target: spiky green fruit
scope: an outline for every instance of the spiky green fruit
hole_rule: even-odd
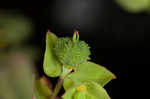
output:
[[[72,66],[71,67],[79,66],[77,65],[81,64],[86,61],[90,59],[89,57],[90,53],[89,47],[88,44],[87,44],[83,41],[79,40],[79,35],[78,33],[74,33],[73,39],[72,39],[68,37],[63,38],[59,38],[55,45],[55,48],[54,46],[55,53],[58,58],[63,65],[68,67]]]

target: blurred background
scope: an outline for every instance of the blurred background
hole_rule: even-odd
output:
[[[117,79],[112,81],[108,84],[105,87],[112,99],[133,99],[140,98],[140,96],[144,97],[141,90],[146,86],[147,79],[146,78],[146,69],[150,64],[149,60],[150,50],[149,52],[150,44],[150,24],[150,0],[45,0],[41,1],[25,0],[15,0],[11,1],[9,0],[5,0],[0,3],[0,78],[0,99],[23,99],[21,95],[23,95],[27,91],[26,96],[31,97],[32,90],[31,84],[33,83],[31,79],[34,77],[30,76],[36,72],[40,76],[44,75],[42,68],[43,63],[43,59],[45,47],[45,35],[47,30],[49,29],[57,35],[61,37],[66,36],[72,36],[74,29],[78,29],[80,33],[80,39],[86,41],[91,47],[91,59],[95,62],[104,66],[117,75]],[[18,87],[18,84],[30,87],[23,90],[19,87],[17,92],[15,87]],[[27,78],[23,80],[29,83],[16,82],[15,83],[16,79],[21,79],[23,77]],[[10,88],[9,86],[15,86],[14,88]],[[55,82],[55,79],[50,79],[54,82]],[[7,87],[7,91],[3,89]],[[20,91],[20,95],[16,94]],[[23,62],[25,65],[21,66]],[[23,72],[24,70],[29,72]],[[24,99],[30,99],[29,97]],[[24,76],[17,76],[22,75]]]

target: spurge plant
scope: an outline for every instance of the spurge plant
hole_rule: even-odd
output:
[[[110,81],[115,78],[115,75],[108,70],[104,67],[100,65],[94,63],[90,61],[90,56],[89,58],[90,52],[88,44],[81,40],[79,40],[79,35],[78,31],[75,31],[72,38],[68,37],[63,37],[59,38],[54,34],[52,32],[48,31],[46,35],[46,48],[44,58],[44,62],[43,66],[45,74],[50,77],[59,77],[58,81],[53,91],[47,87],[44,81],[40,81],[41,84],[39,88],[39,82],[36,83],[36,98],[39,99],[56,99],[57,96],[62,87],[64,88],[65,92],[61,97],[63,99],[110,99],[109,95],[107,93],[103,87]]]

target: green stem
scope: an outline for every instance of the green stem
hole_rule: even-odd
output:
[[[68,75],[71,71],[73,69],[68,69],[64,68],[64,65],[63,68],[63,72],[59,78],[55,87],[53,93],[51,97],[51,99],[56,99],[56,97],[61,89],[63,84],[63,81],[66,75]]]
[[[61,89],[62,88],[63,80],[61,77],[58,79],[58,81],[53,92],[51,99],[56,99],[56,97]]]

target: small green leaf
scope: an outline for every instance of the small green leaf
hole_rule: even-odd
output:
[[[54,52],[54,46],[58,38],[53,33],[49,32],[48,32],[46,36],[46,48],[44,58],[44,72],[50,77],[56,77],[60,76],[62,68],[61,64],[56,56]]]
[[[36,99],[46,99],[52,95],[52,92],[50,88],[50,84],[46,78],[44,77],[43,77],[40,79],[35,81],[35,95]]]
[[[87,82],[85,84],[87,92],[86,93],[87,93],[87,97],[91,97],[91,98],[89,98],[89,99],[110,99],[109,95],[107,94],[106,90],[103,87],[96,83],[95,82]],[[88,98],[87,98],[88,99]]]
[[[102,86],[102,87],[108,83],[110,81],[115,78],[115,75],[108,70],[104,67],[94,63],[90,62],[86,62],[78,66],[75,70],[76,71],[72,73],[65,77],[67,78],[64,79],[64,83],[63,85],[65,89],[67,89],[71,87],[73,85],[74,85],[85,82],[86,81],[92,81],[96,82]]]
[[[109,95],[107,93],[103,87],[98,84],[94,82],[90,82],[92,81],[88,82],[85,82],[80,85],[77,86],[77,85],[68,89],[65,94],[64,94],[62,98],[65,99],[110,99]],[[81,86],[85,86],[86,89],[82,90],[82,87],[81,90],[78,90],[79,86],[80,88]]]

